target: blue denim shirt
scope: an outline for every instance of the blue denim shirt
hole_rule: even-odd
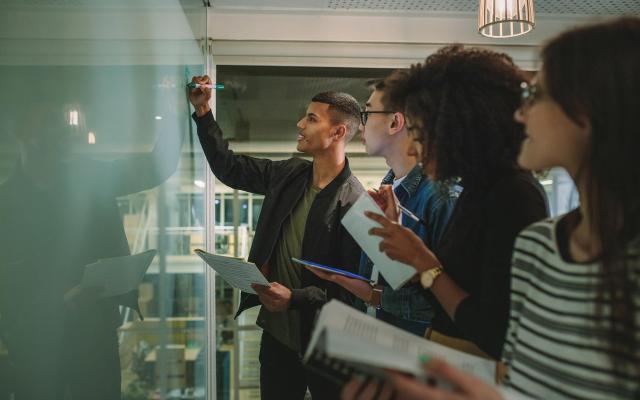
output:
[[[410,229],[423,239],[427,246],[432,249],[436,247],[443,234],[460,191],[459,187],[450,188],[432,181],[422,174],[422,169],[420,165],[416,165],[399,184],[394,191],[400,203],[427,222],[428,227],[403,215],[402,224]],[[434,315],[433,307],[427,299],[424,289],[417,283],[409,283],[397,290],[393,291],[381,275],[377,282],[383,285],[381,308],[377,313],[377,317],[401,328],[420,335],[424,333]],[[363,251],[361,258],[359,272],[362,276],[371,277],[373,264]],[[383,179],[382,184],[392,184],[395,177],[392,170]]]

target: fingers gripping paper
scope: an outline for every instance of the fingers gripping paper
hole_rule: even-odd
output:
[[[370,211],[375,213],[382,214],[381,210],[376,204],[369,194],[364,193],[352,206],[342,219],[342,223],[361,248],[373,262],[376,267],[384,277],[391,287],[395,290],[399,288],[407,282],[417,272],[414,268],[408,265],[391,259],[383,252],[378,249],[382,238],[378,236],[369,235],[369,229],[376,227],[380,227],[378,223],[365,216],[365,211]]]

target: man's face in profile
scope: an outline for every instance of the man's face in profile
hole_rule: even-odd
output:
[[[328,104],[317,102],[311,102],[306,111],[306,115],[299,120],[297,124],[298,129],[297,146],[298,151],[313,155],[329,148],[334,141],[334,137],[337,127],[332,123]]]

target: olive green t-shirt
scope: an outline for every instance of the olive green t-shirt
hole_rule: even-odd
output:
[[[292,262],[291,257],[300,257],[306,222],[309,210],[317,194],[321,189],[310,185],[305,191],[305,193],[290,215],[283,224],[280,239],[277,243],[269,263],[270,269],[269,280],[277,282],[291,289],[301,289],[301,282],[302,266]],[[262,307],[258,316],[257,324],[283,344],[295,351],[300,351],[300,320],[299,311],[295,310],[273,313]]]

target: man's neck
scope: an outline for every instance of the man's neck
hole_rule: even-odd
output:
[[[393,146],[389,150],[388,154],[384,156],[387,164],[392,170],[394,174],[395,178],[403,178],[414,168],[417,163],[416,159],[407,155],[408,151],[408,146]]]
[[[315,155],[313,161],[313,186],[323,189],[333,181],[337,175],[341,173],[345,166],[346,161],[344,151],[339,152],[331,152]]]

